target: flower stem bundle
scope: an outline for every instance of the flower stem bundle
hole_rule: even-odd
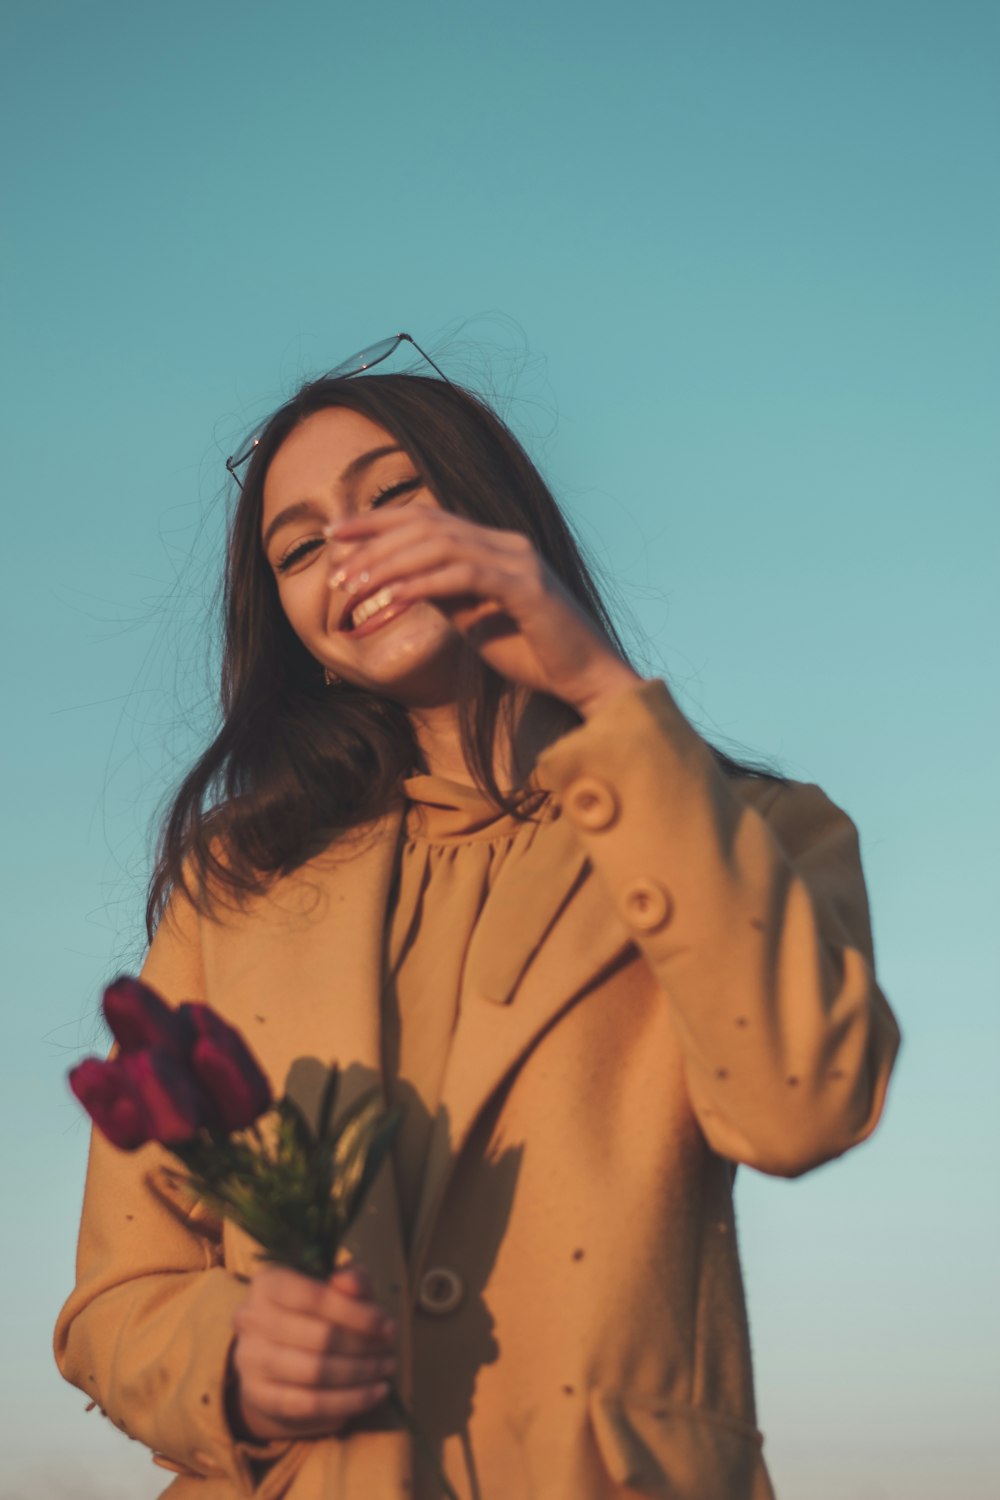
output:
[[[174,1009],[140,979],[122,975],[104,990],[103,1010],[117,1045],[110,1059],[87,1058],[69,1072],[70,1087],[98,1128],[113,1145],[128,1152],[157,1141],[186,1168],[186,1186],[206,1205],[247,1233],[260,1247],[260,1258],[324,1281],[334,1272],[342,1246],[385,1159],[401,1121],[399,1110],[386,1108],[378,1088],[374,1086],[337,1115],[338,1066],[330,1065],[314,1127],[288,1094],[275,1100],[264,1072],[240,1033],[205,1004],[185,1003]],[[425,1453],[433,1459],[427,1440],[394,1387],[390,1392],[391,1405]],[[440,1468],[438,1475],[446,1500],[457,1500]]]

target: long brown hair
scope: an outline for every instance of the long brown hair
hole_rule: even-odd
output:
[[[305,385],[264,424],[229,524],[223,592],[222,726],[178,788],[162,823],[147,901],[146,926],[150,940],[172,889],[181,887],[202,913],[211,914],[219,898],[228,904],[262,892],[273,877],[295,869],[343,833],[384,813],[399,794],[399,780],[423,761],[411,723],[401,705],[346,682],[327,689],[320,666],[295,635],[281,607],[275,579],[261,546],[262,489],[269,464],[288,434],[307,417],[326,407],[348,407],[379,423],[397,440],[443,508],[479,523],[525,534],[567,590],[626,663],[630,660],[571,530],[539,472],[510,430],[479,397],[463,389],[429,377],[399,374],[316,380]],[[472,652],[465,653],[458,690],[463,754],[479,787],[506,811],[519,815],[518,807],[495,782],[493,750],[499,722],[511,723],[514,687]],[[727,774],[769,774],[710,747]],[[580,720],[567,706],[567,727]]]

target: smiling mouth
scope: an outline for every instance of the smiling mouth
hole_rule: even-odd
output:
[[[412,606],[413,601],[394,599],[390,588],[384,588],[362,602],[344,616],[340,628],[344,632],[361,637],[373,632],[402,615]]]
[[[347,613],[342,628],[349,630],[355,630],[384,609],[391,603],[393,596],[390,587],[385,587],[364,600]]]

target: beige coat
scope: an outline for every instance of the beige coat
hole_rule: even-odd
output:
[[[514,884],[498,881],[469,946],[460,1008],[409,1261],[403,1251],[392,1172],[383,1170],[351,1243],[401,1330],[402,1385],[464,1500],[619,1500],[634,1493],[683,1500],[764,1500],[772,1494],[761,1455],[732,1205],[733,1162],[792,1177],[843,1152],[872,1132],[881,1111],[899,1033],[875,979],[868,913],[854,825],[816,786],[725,778],[660,681],[625,692],[542,754],[537,773],[563,810]],[[376,1500],[434,1493],[413,1467],[409,1439],[379,1413],[350,1435],[253,1452],[231,1440],[222,1409],[222,1384],[234,1313],[254,1263],[252,1242],[182,1201],[163,1179],[158,1147],[127,1155],[93,1139],[74,1291],[60,1315],[55,1344],[61,1371],[176,1473],[170,1500]],[[401,826],[398,810],[281,881],[244,913],[213,924],[178,902],[156,935],[143,974],[170,999],[204,998],[244,1031],[280,1090],[289,1072],[307,1105],[322,1064],[336,1057],[347,1071],[348,1096],[378,1076],[380,970],[385,909]]]

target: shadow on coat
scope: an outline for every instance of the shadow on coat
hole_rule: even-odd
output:
[[[510,1217],[524,1146],[490,1149],[499,1098],[493,1101],[463,1147],[462,1162],[475,1164],[474,1174],[465,1174],[468,1192],[460,1198],[453,1179],[442,1201],[430,1251],[411,1294],[413,1301],[413,1410],[438,1462],[444,1439],[458,1436],[465,1452],[471,1496],[480,1494],[468,1433],[479,1371],[497,1360],[500,1353],[492,1317],[483,1295]],[[387,1232],[402,1236],[395,1157],[381,1169],[394,1175],[390,1184],[376,1183],[346,1246],[359,1261],[366,1262],[366,1248],[383,1241]],[[421,1307],[420,1284],[440,1263],[434,1249],[439,1242],[448,1245],[449,1268],[461,1276],[462,1300],[453,1311],[437,1315]],[[317,1058],[302,1057],[293,1062],[284,1088],[314,1123],[328,1070]],[[337,1104],[338,1114],[381,1079],[372,1069],[351,1063],[342,1074]],[[423,1115],[427,1139],[451,1138],[446,1110],[440,1110],[432,1122],[415,1092],[404,1090],[403,1107],[408,1116]],[[344,1432],[395,1430],[400,1422],[387,1405],[351,1424]],[[376,1266],[370,1265],[379,1301],[389,1288],[380,1286]],[[419,1469],[426,1467],[415,1453]]]

